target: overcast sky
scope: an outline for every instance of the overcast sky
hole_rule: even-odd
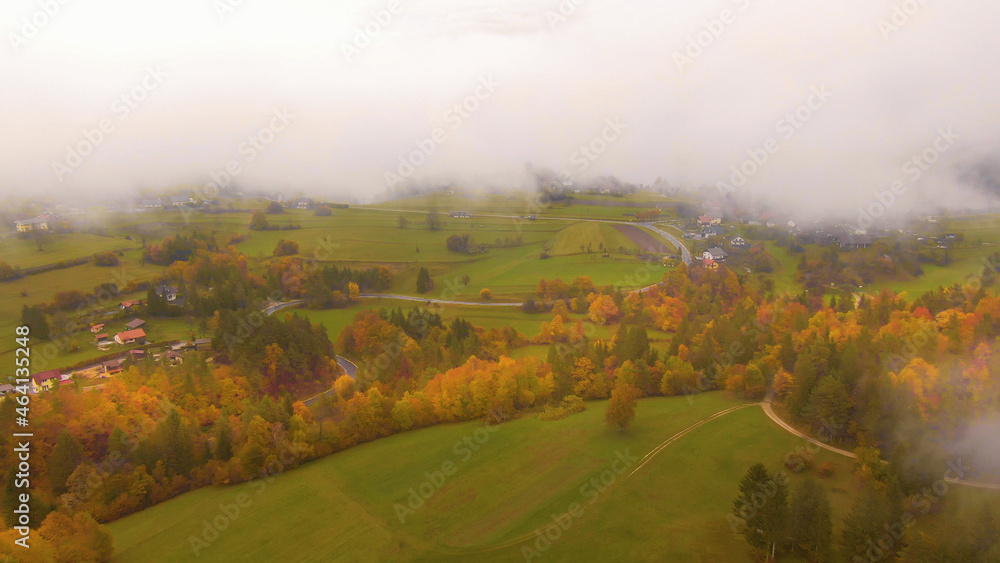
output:
[[[872,193],[902,181],[895,209],[934,204],[977,206],[995,171],[1000,126],[1000,58],[995,29],[1000,6],[973,1],[803,0],[509,1],[454,0],[342,1],[176,0],[154,4],[129,0],[5,0],[0,7],[0,155],[0,191],[90,193],[204,184],[229,164],[239,166],[235,181],[245,187],[371,197],[384,193],[393,173],[410,180],[477,186],[514,186],[524,183],[526,162],[578,178],[607,173],[635,183],[651,183],[658,177],[683,185],[731,183],[734,165],[752,172],[738,189],[760,191],[794,207],[845,210],[877,201]],[[935,146],[926,156],[937,159],[916,177],[903,164]],[[768,158],[762,165],[744,163],[750,151]],[[411,155],[423,139],[431,156]],[[811,102],[793,122],[784,116]],[[578,150],[586,144],[600,150],[588,156]],[[410,172],[401,159],[421,164]],[[456,102],[474,110],[455,112]]]

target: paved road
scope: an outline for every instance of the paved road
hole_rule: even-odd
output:
[[[390,294],[362,294],[358,297],[366,299],[376,299],[383,298],[394,299],[426,303],[457,305],[483,306],[490,307],[521,307],[523,303],[506,303],[479,301],[477,302],[457,301],[434,299],[402,295]]]
[[[269,305],[263,309],[264,314],[268,316],[280,310],[291,307],[297,306],[302,304],[306,301],[300,299],[298,300],[294,300],[282,302],[276,302]]]
[[[358,369],[358,367],[352,362],[340,356],[336,356],[337,363],[341,366],[350,377],[354,378]],[[335,393],[334,389],[330,389],[317,395],[304,400],[303,403],[307,406],[312,406],[317,403],[322,396],[329,396]]]
[[[651,230],[672,242],[681,252],[682,261],[687,265],[691,265],[692,261],[692,257],[690,252],[682,242],[674,236],[650,223],[639,223],[643,226]]]

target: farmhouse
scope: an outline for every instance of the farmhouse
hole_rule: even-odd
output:
[[[150,199],[146,199],[141,201],[141,206],[148,209],[161,208],[163,207],[163,203],[162,199],[158,198],[154,198]]]
[[[121,367],[124,361],[123,359],[114,359],[102,363],[102,368],[105,375],[113,375],[121,372],[122,368]]]
[[[138,343],[141,344],[145,343],[146,339],[146,334],[144,330],[140,328],[141,329],[130,330],[119,333],[114,337],[115,342],[122,345]]]
[[[716,225],[721,224],[722,219],[720,215],[715,213],[708,213],[699,217],[699,224],[703,226],[712,225]]]
[[[709,258],[703,261],[703,264],[706,269],[713,270],[718,270],[719,266],[717,262]]]
[[[169,285],[165,284],[161,284],[155,288],[157,295],[165,299],[166,301],[171,302],[175,301],[177,298],[178,289],[174,286]]]
[[[172,365],[176,365],[183,362],[183,356],[178,352],[172,350],[162,354],[161,358],[168,362]]]
[[[128,310],[132,308],[140,305],[140,300],[128,300],[120,303],[121,310]],[[103,325],[102,326],[103,329]]]
[[[310,209],[314,206],[314,201],[310,198],[303,197],[296,200],[295,207],[299,209]]]
[[[181,207],[185,206],[190,203],[191,203],[191,199],[189,197],[177,196],[170,197],[170,202],[171,206],[176,207]]]
[[[736,248],[743,248],[747,246],[746,240],[739,236],[737,236],[731,240],[731,245]]]
[[[142,327],[146,325],[146,321],[136,318],[126,324],[126,327],[131,330],[137,329]]]
[[[703,253],[704,260],[723,261],[729,256],[726,252],[720,248],[714,247],[710,248]]]
[[[95,341],[97,346],[101,346],[110,343],[110,339],[108,333],[101,333],[95,335]]]
[[[848,234],[840,235],[837,239],[837,244],[840,248],[849,249],[853,249],[868,248],[872,246],[873,240],[871,236],[865,235]]]
[[[43,390],[51,390],[53,387],[60,379],[60,374],[59,370],[49,370],[37,373],[32,376],[32,390],[37,393]]]
[[[706,238],[716,236],[721,236],[725,234],[725,230],[723,228],[716,226],[711,226],[703,228],[703,233]]]
[[[470,218],[470,213],[467,211],[455,211],[457,212],[452,212],[450,215],[451,218],[463,218],[467,219]]]
[[[35,218],[18,221],[15,221],[15,226],[18,233],[28,233],[36,231],[44,231],[49,230],[49,220],[42,218]]]

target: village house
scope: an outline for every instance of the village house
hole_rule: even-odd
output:
[[[743,248],[747,246],[746,240],[739,236],[737,236],[731,240],[731,245],[736,248]]]
[[[95,342],[98,347],[111,343],[110,338],[107,333],[101,333],[96,335],[95,336]]]
[[[709,258],[703,261],[703,265],[706,269],[713,270],[718,270],[719,266],[717,262]]]
[[[140,300],[127,300],[120,303],[120,307],[122,311],[126,311],[131,309],[140,305]]]
[[[452,212],[450,215],[451,218],[462,218],[466,219],[470,218],[470,213],[467,211],[455,211],[457,212]]]
[[[173,196],[169,198],[171,206],[176,207],[183,207],[190,203],[191,203],[191,198],[182,196]]]
[[[126,327],[131,330],[137,329],[142,327],[146,325],[146,321],[136,318],[126,324]]]
[[[871,236],[865,235],[856,235],[848,233],[840,236],[837,239],[837,245],[843,249],[855,249],[868,248],[872,246],[874,241]]]
[[[722,219],[720,214],[707,213],[699,217],[698,221],[700,225],[704,226],[721,224]]]
[[[159,284],[155,289],[156,294],[160,297],[164,298],[167,302],[172,302],[176,300],[178,291],[177,287],[166,284]]]
[[[122,372],[122,365],[124,361],[123,359],[113,359],[102,363],[103,372],[105,376],[112,375]]]
[[[119,333],[114,337],[115,342],[121,345],[132,344],[138,343],[139,344],[144,344],[146,340],[146,332],[142,329],[136,329],[134,330],[130,330]]]
[[[716,226],[711,226],[703,228],[702,232],[706,239],[714,236],[722,236],[725,234],[725,230],[723,228]]]
[[[183,362],[183,356],[178,352],[172,350],[164,353],[161,357],[164,360],[168,362],[172,365],[177,365]]]
[[[49,230],[49,220],[41,218],[35,218],[18,221],[15,221],[15,226],[18,233],[28,233],[36,231],[45,231]]]
[[[36,394],[44,390],[47,391],[52,389],[56,385],[59,380],[61,375],[59,370],[48,370],[34,374],[31,379],[32,389]]]
[[[90,327],[90,331],[95,334],[101,332],[103,329],[105,325],[104,323],[98,323],[100,324],[95,324]]]
[[[211,344],[212,342],[211,338],[203,338],[194,340],[194,344],[197,350],[202,351],[211,349]]]
[[[313,208],[314,201],[310,198],[303,197],[296,200],[295,205],[296,208],[305,210]]]
[[[706,250],[703,254],[703,259],[717,261],[715,262],[724,261],[729,255],[722,249],[717,247],[713,247]]]

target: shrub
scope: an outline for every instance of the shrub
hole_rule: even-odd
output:
[[[543,420],[550,421],[559,420],[568,417],[570,413],[562,406],[554,407],[550,406],[546,406],[542,413],[539,414],[539,418]]]
[[[491,300],[492,296],[492,294],[491,290],[487,288],[483,288],[480,292],[480,297],[484,300]]]
[[[321,205],[315,208],[315,216],[323,217],[332,215],[332,210],[329,206]]]
[[[828,478],[833,476],[835,472],[835,467],[834,463],[830,461],[827,461],[822,463],[818,466],[816,471],[819,476],[824,478]]]
[[[297,241],[280,239],[277,244],[273,252],[273,256],[277,257],[284,256],[289,256],[298,254],[299,250],[299,246]]]
[[[279,202],[273,201],[268,204],[266,211],[267,214],[280,214],[284,212],[284,207]]]
[[[802,448],[786,455],[784,462],[785,467],[794,473],[799,473],[810,469],[813,465],[813,456]]]
[[[97,253],[93,254],[94,262],[97,266],[110,267],[117,266],[121,263],[119,257],[113,252],[107,252]]]
[[[584,411],[585,407],[583,399],[575,395],[569,395],[564,397],[562,403],[562,407],[566,409],[569,414],[573,414]]]
[[[250,230],[268,230],[269,224],[264,212],[260,211],[254,211],[251,216],[249,223]]]

